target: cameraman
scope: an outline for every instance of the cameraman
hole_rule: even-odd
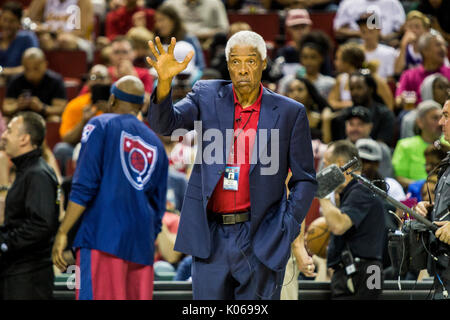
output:
[[[430,273],[436,277],[434,283],[435,291],[434,300],[447,299],[450,288],[450,265],[449,261],[450,251],[450,213],[450,153],[448,153],[446,158],[442,160],[437,168],[438,172],[438,183],[435,190],[435,201],[432,203],[425,201],[419,203],[415,208],[416,211],[425,217],[429,215],[430,210],[430,218],[434,223],[440,227],[435,233],[435,237],[432,235],[430,239],[430,250],[433,255],[432,263],[429,269]],[[441,125],[446,141],[450,141],[450,123],[449,119],[450,107],[450,99],[448,99],[444,105],[442,115],[439,124]]]
[[[336,192],[339,196],[339,208],[333,205],[329,198],[320,199],[320,206],[332,234],[329,243],[327,257],[327,266],[334,270],[331,280],[331,289],[332,299],[377,299],[382,290],[382,256],[384,244],[385,215],[382,201],[368,189],[346,174],[344,183],[337,188]],[[331,144],[324,155],[324,166],[333,164],[341,167],[356,156],[360,162],[357,148],[349,141],[343,140]]]

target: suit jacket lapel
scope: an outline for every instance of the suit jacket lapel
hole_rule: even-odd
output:
[[[258,163],[260,159],[259,155],[266,149],[270,141],[271,129],[275,128],[277,122],[279,118],[279,114],[271,93],[265,88],[264,89],[262,99],[259,119],[258,123],[257,138],[253,147],[252,160],[250,171],[250,175],[255,167],[256,163]],[[267,139],[265,145],[261,145],[261,131],[263,128],[266,132]]]
[[[226,136],[226,130],[229,129],[234,130],[234,110],[235,112],[234,104],[234,100],[232,88],[232,84],[231,83],[223,87],[222,87],[215,99],[215,106],[218,120],[223,139],[223,150],[224,164],[226,164],[228,153],[230,149],[232,141],[227,141]]]

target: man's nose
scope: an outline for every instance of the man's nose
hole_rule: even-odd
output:
[[[248,70],[246,66],[244,65],[246,64],[242,64],[239,69],[239,73],[240,75],[244,75],[248,74]]]

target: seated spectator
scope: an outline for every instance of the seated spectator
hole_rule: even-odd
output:
[[[350,93],[349,84],[349,76],[364,67],[365,54],[362,48],[358,45],[354,43],[346,43],[338,48],[335,58],[335,64],[336,70],[339,75],[337,76],[335,85],[331,90],[328,96],[328,101],[331,107],[335,110],[345,109],[353,105]],[[376,88],[378,96],[382,98],[384,104],[391,110],[393,110],[394,104],[392,93],[386,81],[375,74],[373,76],[377,84]]]
[[[229,25],[228,18],[225,7],[222,1],[218,0],[166,0],[163,4],[171,5],[178,13],[185,25],[187,32],[196,36],[200,41],[204,42],[205,40],[212,39],[216,33],[221,33],[228,34]]]
[[[299,102],[305,106],[310,127],[312,140],[319,139],[327,143],[331,141],[331,135],[330,130],[324,132],[322,128],[322,113],[326,108],[330,109],[330,108],[326,100],[321,96],[316,88],[308,79],[297,76],[288,83],[287,88],[286,96]]]
[[[195,51],[194,60],[195,65],[201,70],[202,70],[206,67],[202,48],[196,36],[192,34],[187,33],[182,20],[175,9],[169,5],[162,5],[156,10],[155,17],[155,26],[154,30],[155,36],[159,36],[162,44],[165,45],[169,45],[172,37],[175,37],[177,41],[185,41],[189,43],[193,46]]]
[[[111,45],[112,53],[110,58],[111,60],[111,65],[108,69],[113,83],[122,77],[128,75],[132,75],[137,77],[143,82],[146,94],[151,94],[153,87],[153,78],[150,74],[148,68],[144,68],[134,67],[133,62],[135,58],[135,53],[134,53],[131,41],[127,38],[123,36],[118,36],[112,41]]]
[[[287,12],[287,16],[285,22],[285,26],[290,40],[281,48],[277,50],[276,57],[284,57],[283,72],[285,76],[295,73],[300,65],[299,57],[300,57],[300,39],[311,31],[312,21],[307,10],[301,9],[292,9]]]
[[[364,14],[357,21],[361,34],[361,37],[363,41],[363,49],[365,53],[365,58],[367,62],[371,62],[377,64],[377,74],[382,78],[387,80],[389,79],[393,79],[394,73],[394,67],[397,51],[391,46],[380,44],[381,34],[381,29],[369,27],[370,14]]]
[[[72,1],[56,0],[33,0],[28,9],[30,19],[37,24],[37,31],[64,32],[68,32],[73,33],[79,37],[89,40],[91,40],[93,30],[94,22],[93,8],[90,0],[76,0]]]
[[[441,129],[439,122],[442,111],[442,107],[434,102],[424,101],[417,107],[417,125],[420,130],[419,134],[413,137],[402,139],[398,141],[394,151],[392,161],[396,178],[406,189],[412,182],[425,179],[427,175],[425,168],[425,159],[424,152],[426,148],[440,138],[441,134]]]
[[[28,48],[25,52],[22,58],[22,64],[24,68],[24,72],[15,76],[7,86],[6,95],[3,108],[5,114],[11,116],[18,111],[31,110],[40,114],[50,121],[59,121],[61,115],[67,102],[66,97],[66,92],[62,76],[52,71],[47,69],[47,63],[45,55],[41,49],[37,48]]]
[[[431,27],[436,30],[440,32],[448,43],[450,40],[450,18],[449,14],[450,10],[450,2],[443,0],[421,0],[421,2],[417,8],[417,10],[429,16],[431,20]]]
[[[391,177],[382,175],[379,170],[380,170],[382,158],[382,151],[380,145],[372,139],[359,139],[355,144],[362,162],[362,174],[371,181],[376,181],[375,184],[386,191],[388,195],[398,201],[402,201],[406,199],[405,193],[402,187],[398,181]]]
[[[346,139],[357,145],[359,140],[365,139],[369,139],[373,126],[370,111],[366,108],[359,106],[350,108],[345,123],[345,127]],[[394,173],[392,163],[391,149],[383,142],[374,140],[381,151],[381,157],[378,170],[382,177],[393,177]]]
[[[300,53],[299,59],[301,64],[297,69],[294,74],[283,77],[279,82],[278,92],[282,94],[286,94],[286,83],[296,77],[295,74],[299,74],[300,77],[304,77],[314,84],[320,94],[325,98],[326,98],[335,84],[335,79],[329,76],[323,75],[325,62],[328,58],[331,42],[326,34],[320,31],[313,31],[303,36],[299,43]]]
[[[446,78],[440,74],[436,73],[428,76],[424,80],[421,85],[420,91],[422,100],[425,101],[431,100],[436,102],[441,106],[443,106],[445,102],[450,96],[450,81]],[[413,109],[406,113],[403,117],[401,121],[400,134],[401,139],[414,136],[415,132],[414,133],[416,119],[417,115],[417,109]]]
[[[371,138],[378,141],[382,141],[389,146],[393,143],[394,125],[395,118],[393,112],[388,109],[383,103],[382,99],[377,95],[377,83],[366,68],[361,71],[355,73],[350,76],[349,82],[352,101],[354,106],[362,106],[368,109],[371,115],[371,121],[374,125],[370,134]],[[346,112],[342,117],[336,119],[340,123],[339,127],[343,128],[343,121],[346,116]]]
[[[71,1],[59,0],[33,0],[28,8],[29,17],[33,22],[37,24],[36,31],[40,37],[41,46],[45,51],[54,48],[69,50],[82,50],[87,53],[88,61],[92,60],[93,45],[92,42],[94,26],[94,13],[91,0],[75,0]],[[42,46],[45,42],[48,46]]]
[[[135,58],[133,62],[134,66],[142,68],[148,68],[148,65],[146,61],[146,57],[151,55],[151,52],[149,48],[148,43],[149,39],[154,39],[154,34],[144,27],[133,27],[127,32],[126,37],[131,41],[134,51]]]
[[[399,0],[355,0],[351,1],[341,1],[334,20],[333,25],[334,30],[337,38],[346,39],[354,37],[359,38],[361,34],[358,27],[357,22],[361,15],[367,13],[371,13],[376,15],[371,21],[372,24],[377,27],[381,26],[381,36],[383,40],[389,40],[396,37],[397,33],[405,22],[405,12]]]
[[[21,30],[22,8],[19,3],[10,1],[12,2],[6,2],[2,7],[0,19],[0,27],[1,31],[0,38],[1,45],[0,50],[0,64],[1,68],[0,75],[7,77],[23,72],[23,67],[21,64],[21,58],[26,49],[39,46],[38,40],[35,34],[30,31]]]
[[[81,141],[82,133],[84,126],[92,117],[97,116],[107,111],[107,103],[109,96],[109,87],[111,80],[107,68],[102,65],[95,65],[91,70],[89,74],[89,79],[87,83],[88,92],[79,95],[68,103],[62,115],[59,132],[62,142],[56,144],[53,151],[56,158],[59,162],[62,173],[65,177],[66,173],[66,165],[72,158],[74,147]]]
[[[155,10],[139,6],[137,0],[125,0],[123,5],[118,8],[111,11],[106,15],[105,32],[106,36],[111,40],[114,40],[117,36],[126,34],[132,27],[143,26],[150,30],[152,30],[154,26],[154,16]],[[142,26],[142,21],[146,23]]]
[[[425,15],[418,11],[414,10],[408,13],[404,27],[404,33],[400,43],[399,53],[395,63],[395,74],[400,75],[405,69],[409,69],[417,67],[423,62],[422,56],[418,48],[418,39],[430,30],[430,21]]]
[[[437,148],[433,143],[427,146],[424,152],[425,160],[425,170],[427,175],[426,179],[419,180],[410,184],[407,191],[412,195],[410,196],[417,198],[417,202],[423,201],[427,201],[423,199],[423,187],[426,186],[426,182],[430,183],[430,179],[433,175],[433,173],[440,163],[446,156],[449,148],[442,144]],[[434,189],[429,191],[434,194]]]
[[[448,79],[450,80],[450,68],[444,64],[447,53],[447,49],[445,41],[441,35],[433,32],[429,32],[421,36],[418,42],[418,48],[423,57],[423,64],[418,67],[404,71],[400,79],[396,92],[396,104],[398,108],[402,108],[405,104],[405,93],[412,92],[416,95],[418,102],[422,101],[420,90],[420,86],[425,78],[430,75],[436,73],[440,73]]]

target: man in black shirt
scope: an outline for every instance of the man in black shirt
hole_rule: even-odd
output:
[[[329,197],[320,200],[321,209],[331,232],[327,256],[327,266],[334,270],[331,282],[332,299],[377,299],[382,289],[382,259],[385,223],[383,202],[368,189],[346,174],[345,181],[336,191],[339,196],[339,208],[334,205]],[[342,140],[330,145],[324,156],[324,165],[328,166],[332,164],[342,166],[356,156],[360,162],[357,148],[350,141]],[[352,256],[353,263],[348,263],[346,258]],[[352,270],[354,266],[356,270]]]
[[[16,112],[28,110],[36,112],[40,114],[48,120],[56,121],[60,120],[61,115],[67,102],[66,97],[66,92],[62,76],[52,71],[47,69],[47,63],[45,55],[41,49],[37,48],[30,48],[25,51],[22,58],[22,64],[25,72],[18,75],[8,84],[3,109],[6,116],[13,116]]]
[[[16,178],[8,192],[6,199],[5,212],[5,222],[0,228],[0,299],[48,299],[52,297],[54,275],[51,257],[51,249],[58,225],[59,206],[57,178],[53,170],[49,167],[41,156],[41,148],[45,135],[45,122],[43,118],[34,112],[24,112],[19,114],[11,120],[1,138],[1,147],[11,159],[16,167]]]

